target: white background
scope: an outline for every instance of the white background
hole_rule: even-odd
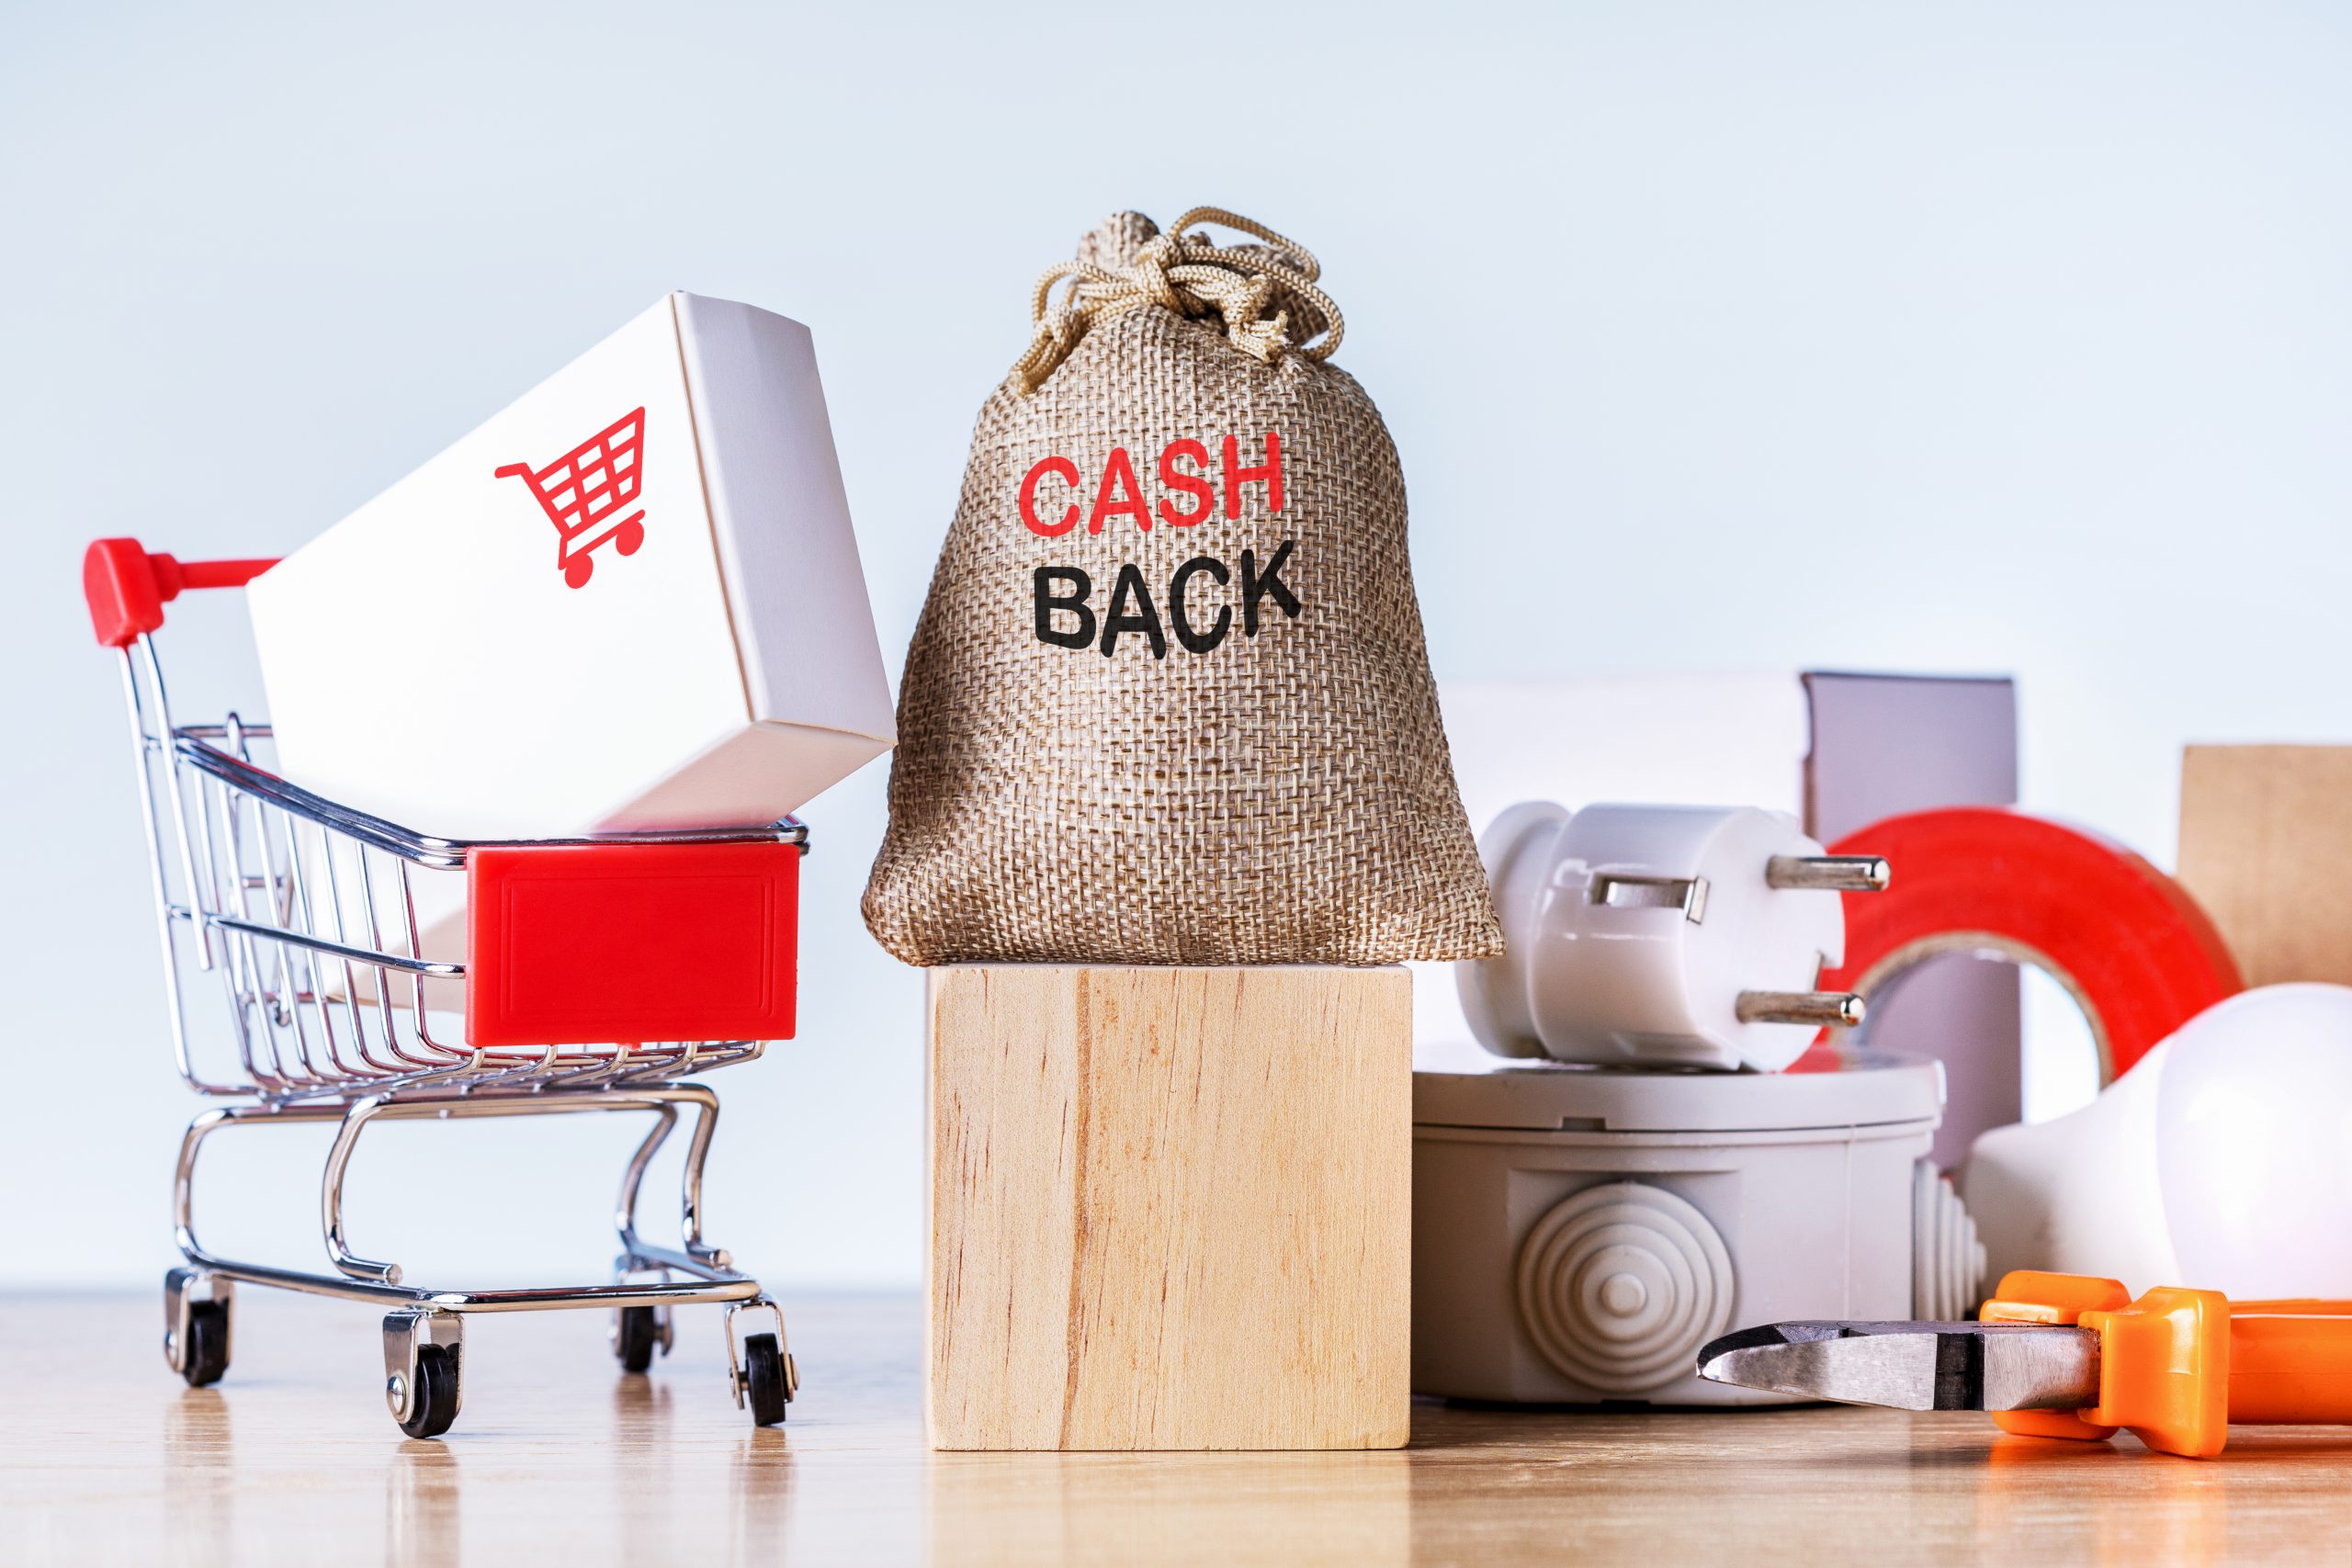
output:
[[[763,304],[813,326],[887,655],[897,668],[955,500],[973,411],[1024,344],[1028,282],[1107,209],[1217,203],[1262,218],[1318,251],[1350,327],[1341,359],[1379,399],[1407,463],[1428,640],[1442,677],[1791,665],[2014,673],[2021,680],[2025,800],[2172,859],[2178,749],[2186,739],[2352,739],[2345,603],[2352,574],[2352,21],[2326,6],[1622,4],[1290,7],[182,7],[11,6],[0,30],[0,674],[5,689],[6,1124],[0,1128],[0,1284],[147,1283],[169,1258],[167,1174],[188,1099],[169,1071],[113,661],[92,646],[75,583],[84,542],[126,533],[188,557],[290,550],[673,287]],[[720,1082],[730,1106],[713,1167],[713,1232],[774,1280],[800,1286],[910,1283],[921,1254],[920,984],[865,936],[854,904],[882,823],[880,765],[812,806],[802,1039]],[[503,1126],[394,1131],[356,1171],[356,1244],[469,1274],[598,1274],[621,1130]],[[309,1247],[318,1142],[290,1131],[221,1150],[212,1242]],[[259,702],[234,601],[177,610],[165,645],[186,712]],[[430,694],[385,691],[390,709],[429,723]]]

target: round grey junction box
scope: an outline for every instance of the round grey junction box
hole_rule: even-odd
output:
[[[1783,1396],[1702,1382],[1693,1372],[1701,1346],[1735,1328],[1790,1319],[1956,1317],[1974,1308],[1983,1255],[1957,1196],[1926,1159],[1942,1106],[1940,1066],[1872,1053],[1816,1049],[1789,1071],[1773,1074],[1628,1069],[1497,1059],[1465,1046],[1442,1055],[1424,1048],[1414,1084],[1412,1388],[1422,1394],[1514,1402],[1734,1405],[1789,1403]]]

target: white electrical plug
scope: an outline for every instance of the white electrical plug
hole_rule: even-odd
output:
[[[1522,803],[1501,814],[1480,844],[1506,936],[1503,955],[1456,965],[1462,1004],[1478,1041],[1494,1054],[1579,1063],[1780,1071],[1801,1055],[1820,1027],[1858,1025],[1863,1013],[1859,996],[1815,990],[1822,967],[1844,960],[1843,890],[1882,890],[1889,881],[1886,862],[1871,856],[1827,856],[1788,814],[1750,807],[1598,805],[1572,813],[1553,803]]]

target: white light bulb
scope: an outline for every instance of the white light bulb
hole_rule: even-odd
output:
[[[2164,1283],[2222,1291],[2234,1298],[2352,1297],[2352,987],[2301,982],[2246,991],[2211,1007],[2158,1045],[2086,1108],[2049,1122],[1998,1128],[1977,1140],[1966,1170],[1965,1197],[1988,1249],[1993,1275],[2021,1267],[2114,1277],[2136,1290]]]

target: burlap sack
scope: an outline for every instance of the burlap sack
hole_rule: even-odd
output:
[[[1117,214],[1036,285],[1033,345],[979,412],[962,492],[902,678],[888,834],[863,901],[868,927],[891,953],[914,964],[996,960],[1168,964],[1374,963],[1487,956],[1502,941],[1449,762],[1409,570],[1403,475],[1378,412],[1352,378],[1328,363],[1343,326],[1306,250],[1249,220],[1202,208],[1163,235],[1142,215]],[[1188,231],[1197,221],[1244,230],[1263,243],[1222,249]]]

